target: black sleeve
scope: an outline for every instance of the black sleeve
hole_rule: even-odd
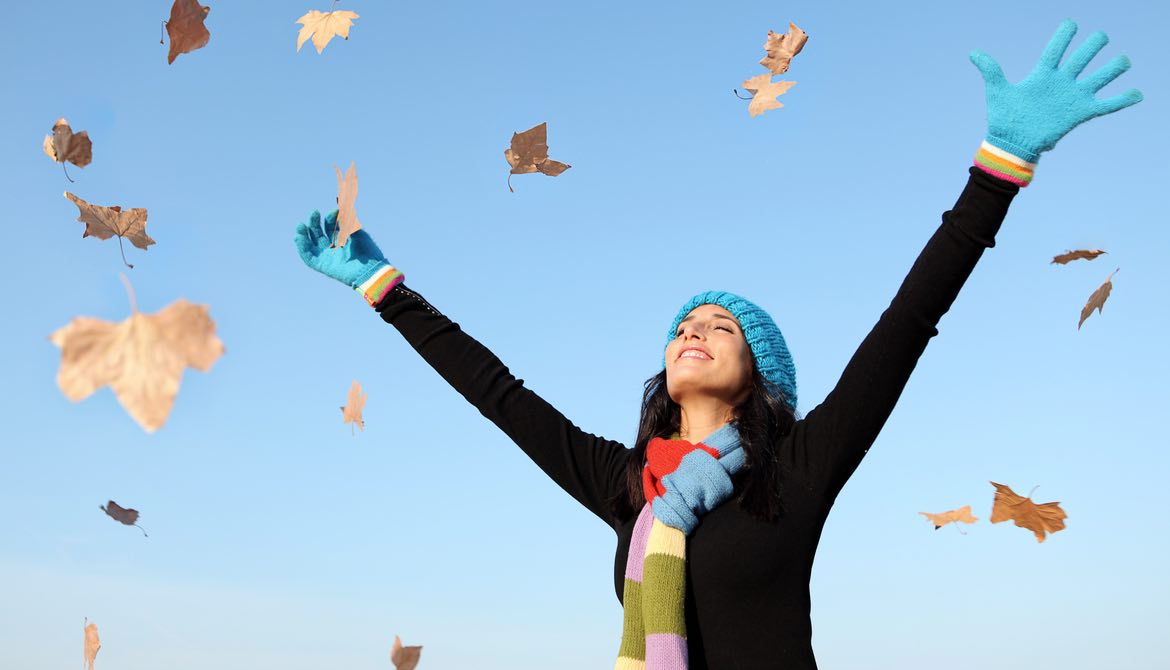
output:
[[[925,245],[890,304],[850,360],[835,387],[821,404],[807,414],[793,430],[794,460],[808,468],[816,481],[821,481],[829,495],[834,498],[864,457],[885,423],[930,339],[938,333],[936,325],[946,313],[986,248],[994,247],[994,238],[1019,187],[971,167],[969,181],[952,209],[942,214],[942,224]]]
[[[570,495],[609,525],[614,526],[607,500],[624,484],[628,449],[622,444],[586,433],[574,425],[546,401],[524,386],[495,355],[411,289],[399,283],[377,307],[383,319],[395,327],[416,351],[457,391],[498,427],[527,454],[529,458]]]

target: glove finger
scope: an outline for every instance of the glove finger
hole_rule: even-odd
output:
[[[1096,31],[1088,37],[1084,43],[1078,48],[1065,64],[1064,69],[1075,78],[1086,68],[1088,64],[1101,50],[1109,41],[1107,35],[1102,31]]]
[[[1131,67],[1131,61],[1125,56],[1117,56],[1091,75],[1081,82],[1081,86],[1093,93],[1095,93],[1115,79]]]
[[[319,253],[318,244],[313,238],[310,228],[304,224],[298,224],[294,241],[301,259],[308,265],[312,266],[314,261]]]
[[[303,228],[308,236],[310,241],[315,243],[321,235],[320,215],[318,210],[313,210],[310,215],[308,224],[298,224],[298,232]]]
[[[1099,101],[1094,105],[1094,116],[1100,116],[1112,113],[1135,104],[1143,100],[1143,94],[1138,89],[1130,89],[1123,94]]]
[[[324,228],[326,237],[331,245],[335,241],[339,226],[337,221],[339,210],[334,210],[326,216]]]
[[[1058,27],[1045,49],[1036,67],[1045,66],[1054,69],[1058,67],[1061,59],[1066,51],[1077,31],[1077,24],[1071,20],[1065,19]]]
[[[970,58],[971,62],[979,69],[988,88],[997,87],[1007,84],[1006,78],[1000,66],[994,58],[984,52],[979,50],[971,51]]]

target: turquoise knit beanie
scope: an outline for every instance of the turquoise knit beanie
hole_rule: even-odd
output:
[[[735,317],[743,331],[761,375],[779,388],[790,407],[795,410],[797,403],[797,391],[794,364],[782,333],[769,314],[752,302],[733,293],[721,291],[707,291],[692,297],[679,311],[673,321],[667,334],[667,343],[673,340],[680,323],[687,314],[700,305],[709,304],[717,305],[727,310]]]

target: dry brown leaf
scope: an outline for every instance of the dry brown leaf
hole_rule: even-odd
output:
[[[509,190],[513,191],[510,185],[510,174],[524,174],[538,172],[551,176],[557,176],[572,166],[548,158],[547,131],[547,123],[542,123],[521,133],[514,132],[510,148],[505,150],[505,157],[511,168],[509,175]]]
[[[120,249],[122,237],[126,238],[136,247],[145,250],[151,245],[156,243],[145,231],[148,216],[146,208],[135,208],[125,211],[119,206],[105,207],[91,204],[66,191],[63,195],[79,208],[78,221],[87,224],[82,237],[93,236],[102,240],[108,239],[113,236],[118,236]],[[122,257],[125,264],[132,268],[134,266],[125,261],[124,251]]]
[[[1015,525],[1033,531],[1038,541],[1043,543],[1047,533],[1052,533],[1065,529],[1064,520],[1067,516],[1056,501],[1037,505],[1030,498],[1021,496],[1015,493],[1007,486],[990,482],[996,489],[990,522],[994,524],[1009,520],[1014,521]]]
[[[1120,268],[1116,268],[1109,276],[1104,283],[1095,290],[1091,295],[1083,308],[1082,308],[1078,325],[1078,331],[1085,321],[1092,313],[1095,308],[1099,314],[1103,312],[1103,307],[1111,292],[1112,288],[1111,278]]]
[[[122,507],[112,500],[109,500],[105,506],[99,506],[107,515],[125,525],[137,527],[143,532],[144,536],[148,536],[145,530],[136,523],[140,513],[135,509]]]
[[[355,211],[355,202],[358,191],[358,183],[355,166],[352,162],[344,178],[339,168],[335,166],[338,182],[338,194],[337,199],[339,210],[337,218],[338,229],[336,238],[330,247],[344,247],[351,235],[362,228]]]
[[[224,351],[223,343],[215,336],[215,322],[208,316],[208,307],[179,299],[154,314],[141,314],[137,309],[130,290],[132,316],[119,324],[91,317],[77,317],[50,335],[50,340],[63,351],[57,379],[58,386],[69,399],[76,402],[86,398],[103,385],[109,385],[123,407],[146,432],[153,432],[165,423],[178,393],[183,372],[187,366],[206,372]]]
[[[168,64],[172,64],[178,55],[191,52],[207,45],[210,38],[210,34],[204,23],[208,15],[210,8],[199,4],[198,0],[175,0],[172,6],[169,20],[166,23],[166,29],[171,42],[168,57]]]
[[[347,40],[350,28],[354,19],[361,18],[353,11],[340,11],[322,12],[315,10],[311,10],[296,21],[303,25],[298,34],[297,48],[298,52],[310,36],[319,55],[335,35]]]
[[[767,53],[766,57],[760,60],[760,64],[769,69],[772,74],[784,74],[789,68],[791,59],[803,49],[808,38],[807,34],[791,22],[787,34],[779,34],[769,30],[764,47]]]
[[[347,397],[347,404],[341,408],[343,415],[343,423],[354,423],[364,431],[364,422],[362,416],[363,409],[368,394],[363,394],[360,384],[355,380],[353,380]],[[351,424],[351,435],[353,432],[353,428]]]
[[[86,131],[74,134],[66,119],[62,117],[53,125],[52,134],[44,136],[43,149],[46,154],[55,161],[61,163],[70,162],[82,169],[92,161],[92,143]]]
[[[934,525],[936,530],[949,523],[956,522],[961,522],[969,524],[975,523],[978,519],[971,514],[971,506],[967,505],[960,508],[937,514],[922,512],[918,513],[927,517]]]
[[[88,622],[84,629],[84,662],[87,666],[87,670],[93,670],[96,656],[101,646],[96,625]]]
[[[1102,250],[1099,249],[1095,250],[1077,250],[1069,251],[1063,254],[1055,256],[1049,264],[1066,264],[1070,261],[1082,259],[1087,260],[1092,260],[1103,254],[1108,253]]]
[[[399,636],[396,635],[391,651],[391,660],[397,670],[414,670],[419,662],[422,646],[402,646]]]
[[[783,107],[784,105],[775,99],[789,90],[797,82],[793,81],[783,81],[771,82],[771,74],[762,74],[749,78],[743,82],[743,87],[754,95],[749,105],[749,113],[753,118],[769,110]]]

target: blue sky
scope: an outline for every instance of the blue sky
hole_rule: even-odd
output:
[[[295,53],[296,19],[313,6],[300,2],[212,3],[210,45],[169,65],[157,35],[170,2],[43,2],[9,8],[0,132],[9,232],[3,266],[0,503],[9,513],[0,548],[0,667],[42,670],[79,662],[84,617],[100,626],[99,668],[388,668],[392,637],[422,645],[425,669],[612,666],[622,619],[612,588],[613,533],[559,489],[441,379],[353,293],[304,267],[291,244],[295,225],[336,196],[334,166],[359,168],[358,216],[411,285],[499,355],[527,384],[588,431],[632,443],[642,382],[657,371],[668,321],[691,294],[714,287],[745,294],[775,315],[795,356],[803,413],[827,394],[961,188],[986,126],[982,79],[966,55],[978,47],[997,57],[1012,82],[1028,73],[1061,18],[1103,31],[1113,39],[1088,71],[1124,52],[1134,67],[1101,95],[1141,88],[1145,102],[1072,131],[1043,161],[932,342],[877,443],[838,499],[823,534],[812,581],[814,645],[822,668],[1163,668],[1170,664],[1166,430],[1169,231],[1161,198],[1168,182],[1166,7],[1151,2],[651,3],[338,3],[360,14],[348,40]],[[60,355],[46,336],[79,314],[120,321],[130,314],[115,241],[84,240],[66,189],[96,204],[147,207],[153,248],[127,251],[140,310],[152,313],[180,297],[209,306],[227,351],[207,374],[188,370],[167,425],[146,435],[104,389],[75,405],[54,384]],[[811,35],[792,67],[785,107],[753,120],[731,90],[758,72],[765,34],[793,20]],[[989,522],[992,480],[1065,507],[1069,527],[1039,545],[1027,530]],[[574,166],[561,176],[519,175],[508,193],[503,152],[513,132],[548,121],[551,156]],[[68,182],[39,146],[59,116],[94,139],[94,162]],[[368,393],[365,430],[354,437],[337,412],[354,377]],[[918,513],[967,505],[981,520],[961,534],[951,526],[935,532]],[[108,499],[139,509],[150,539],[105,517],[97,507]],[[1079,307],[1117,266],[1112,297],[1078,332]],[[1054,267],[1052,255],[1085,246],[1110,252],[1099,260]]]

